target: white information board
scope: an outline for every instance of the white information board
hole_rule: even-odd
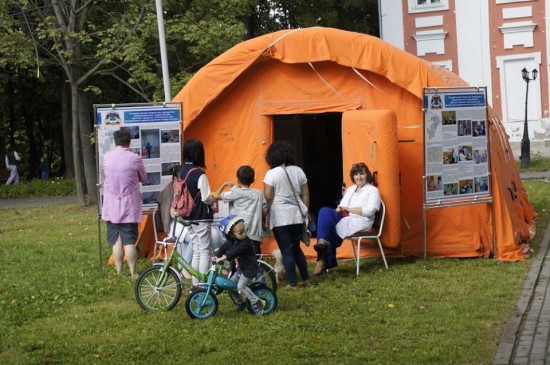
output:
[[[491,196],[490,175],[489,132],[487,116],[486,88],[453,88],[435,89],[425,88],[424,93],[424,188],[425,204],[443,205],[447,204],[468,203],[485,200]]]
[[[182,120],[182,103],[150,103],[146,104],[93,105],[96,124],[98,166],[102,166],[103,156],[115,148],[113,132],[120,129],[128,129],[132,136],[130,150],[142,157],[147,173],[147,179],[142,185],[143,207],[154,206],[158,203],[161,191],[171,180],[172,169],[181,163],[181,145],[183,137],[180,133]],[[103,195],[102,189],[104,178],[100,167],[98,170],[101,200]]]

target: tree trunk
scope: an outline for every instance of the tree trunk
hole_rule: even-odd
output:
[[[79,121],[79,117],[78,106],[79,108],[78,86],[74,80],[70,80],[71,94],[71,105],[72,127],[72,145],[74,162],[75,178],[75,182],[76,186],[78,203],[82,206],[86,206],[86,201],[85,194],[86,196],[85,178],[82,161],[82,155],[80,134]]]
[[[67,83],[63,82],[61,86],[61,92],[62,100],[61,107],[62,111],[61,115],[62,119],[63,141],[63,161],[65,169],[65,178],[70,179],[76,178],[75,177],[74,160],[72,142],[72,125],[71,112],[69,107],[70,103],[70,90]]]
[[[34,127],[34,118],[31,108],[24,108],[22,111],[23,120],[25,125],[25,130],[27,135],[28,145],[27,166],[27,170],[25,176],[30,180],[36,177],[38,169],[38,165],[37,161],[39,160],[37,148],[38,146],[35,136]]]
[[[9,107],[9,142],[13,149],[17,149],[15,142],[15,105],[14,107],[15,101],[15,90],[14,84],[12,80],[12,76],[8,76],[6,87],[6,94],[8,98],[9,104],[8,109]]]
[[[79,91],[79,111],[80,131],[84,168],[86,187],[87,192],[86,197],[88,203],[93,204],[97,203],[97,189],[96,185],[97,179],[96,163],[95,158],[95,152],[91,142],[92,142],[93,128],[93,124],[90,119],[90,110],[86,93],[83,91]],[[79,89],[82,87],[80,84]]]

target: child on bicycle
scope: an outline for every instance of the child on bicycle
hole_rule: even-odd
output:
[[[229,213],[243,217],[246,228],[246,233],[250,240],[257,254],[261,253],[260,245],[262,238],[262,223],[267,211],[267,203],[263,192],[258,189],[250,188],[255,179],[255,172],[253,168],[247,165],[243,165],[237,171],[237,183],[236,185],[231,182],[226,182],[222,184],[216,192],[212,194],[214,199],[221,200],[229,203]],[[221,192],[227,187],[231,187],[231,190],[227,192]]]
[[[241,295],[242,294],[250,301],[253,312],[258,316],[262,315],[264,306],[260,298],[254,294],[252,290],[246,285],[258,275],[258,264],[256,254],[251,240],[247,237],[245,223],[243,218],[235,215],[230,215],[222,220],[219,225],[219,229],[227,240],[214,254],[212,261],[216,263],[227,260],[232,262],[238,258],[240,275],[234,274],[230,279],[237,283],[237,288],[238,292],[230,291],[230,294],[237,306],[237,310],[240,311],[244,309],[246,304]]]

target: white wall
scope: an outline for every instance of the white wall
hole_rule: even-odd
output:
[[[525,66],[531,77],[531,70],[535,69],[539,70],[541,61],[541,52],[528,53],[515,55],[497,57],[497,65],[500,74],[502,111],[502,118],[503,122],[511,141],[520,141],[523,135],[523,126],[525,118],[525,109],[526,83],[522,78],[521,71]],[[541,120],[541,96],[539,79],[529,82],[528,106],[529,134],[531,139],[534,135],[534,131],[542,129]]]
[[[380,26],[380,38],[389,43],[403,50],[404,48],[404,26],[403,21],[402,0],[379,0],[379,8],[380,12],[379,16]]]
[[[486,86],[488,101],[492,100],[491,62],[489,38],[489,26],[488,0],[462,0],[455,1],[456,29],[458,56],[458,64],[459,76],[463,79],[471,86]]]

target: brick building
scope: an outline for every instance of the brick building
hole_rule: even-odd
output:
[[[537,79],[529,83],[527,110],[532,155],[536,153],[550,157],[550,94],[548,90],[548,50],[550,46],[550,35],[546,31],[546,12],[550,13],[550,0],[379,0],[380,16],[380,38],[403,50],[453,71],[472,86],[486,86],[490,105],[503,121],[516,155],[519,156],[519,148],[523,133],[525,117],[526,84],[520,71],[525,67],[530,73],[535,68],[538,72]]]

